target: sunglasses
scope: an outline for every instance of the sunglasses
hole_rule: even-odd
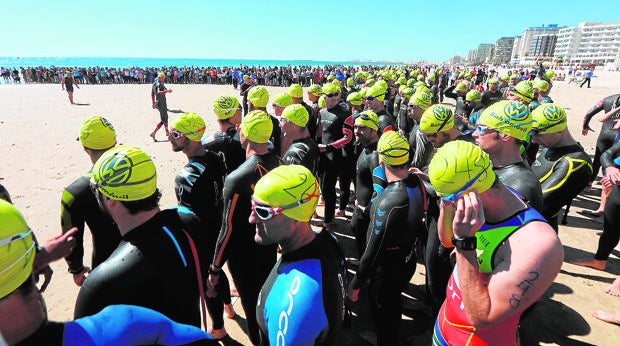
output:
[[[368,101],[372,101],[378,98],[374,97],[375,96],[368,96],[364,98],[366,99],[364,100]]]
[[[205,127],[203,127],[199,129],[191,132],[183,133],[179,132],[175,130],[170,131],[170,137],[172,137],[174,139],[178,139],[184,136],[191,135],[198,133],[205,130]]]
[[[458,191],[452,194],[447,195],[440,198],[444,201],[451,203],[455,203],[462,195],[465,192],[477,181],[486,170],[489,167],[487,166],[479,173]]]
[[[278,207],[271,207],[267,206],[259,205],[253,200],[252,201],[251,210],[263,221],[268,220],[277,215],[282,213],[285,210],[291,209],[301,205],[310,201],[314,198],[318,198],[320,195],[316,193],[318,185],[315,185],[314,191],[308,196],[299,201],[284,206]]]
[[[340,94],[337,92],[332,93],[326,94],[326,97],[330,97],[329,98],[338,96]]]
[[[444,128],[447,123],[451,118],[452,117],[446,117],[440,126],[435,133],[426,136],[434,138],[436,138],[436,137],[439,133]]]
[[[0,247],[7,245],[13,242],[14,241],[24,238],[33,233],[32,230],[28,230],[28,231],[13,235],[4,239],[1,239],[0,242]]]
[[[408,104],[408,108],[414,109],[419,107],[418,106],[414,104]]]
[[[279,119],[279,123],[281,124],[285,124],[289,122],[289,120],[288,119],[284,117],[280,117]]]
[[[495,130],[485,125],[477,125],[475,131],[477,131],[479,135],[484,135],[488,133],[495,132]]]
[[[367,114],[361,113],[359,116],[359,118],[366,121],[370,121],[375,125],[378,127],[380,127],[378,122],[374,119],[373,119]]]

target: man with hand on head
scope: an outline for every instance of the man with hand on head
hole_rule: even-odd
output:
[[[255,227],[254,240],[261,245],[279,244],[282,255],[263,284],[259,295],[256,316],[261,332],[261,345],[269,345],[283,344],[290,345],[335,345],[343,321],[345,308],[346,270],[345,260],[334,236],[324,230],[318,233],[313,231],[309,222],[315,210],[320,194],[319,184],[309,170],[303,166],[294,164],[277,167],[265,175],[257,182],[252,198],[252,204],[249,222]]]
[[[84,174],[64,189],[61,199],[61,225],[63,233],[67,232],[76,226],[78,231],[75,235],[76,245],[70,255],[65,258],[68,265],[68,271],[73,275],[73,279],[76,285],[81,286],[88,273],[109,257],[119,244],[121,237],[119,230],[111,218],[100,209],[95,195],[90,187],[90,179],[93,174],[92,170]],[[108,120],[100,116],[90,116],[83,121],[78,138],[84,150],[93,164],[107,151],[116,145],[116,133],[114,128]],[[92,248],[91,267],[85,266],[83,262],[84,250],[83,244],[85,223],[90,230],[93,244]]]
[[[441,200],[439,236],[444,246],[455,246],[456,264],[446,289],[446,299],[438,314],[434,328],[433,345],[508,345],[519,344],[517,325],[522,312],[539,299],[552,283],[559,271],[563,261],[563,248],[555,232],[547,223],[543,216],[512,193],[494,174],[489,156],[481,149],[472,143],[461,141],[453,141],[438,149],[429,166],[430,180]]]

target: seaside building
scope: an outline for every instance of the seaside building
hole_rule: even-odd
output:
[[[560,29],[557,24],[550,24],[546,26],[544,24],[540,27],[532,27],[528,28],[514,41],[512,57],[512,63],[524,65],[533,65],[536,61],[535,56],[531,50],[532,46],[532,41],[540,42],[541,41],[546,41],[549,39],[542,39],[541,36],[553,35],[557,35]],[[528,58],[532,56],[533,58]]]
[[[620,68],[620,22],[608,23],[594,23],[584,22],[575,27],[570,27],[559,29],[555,52],[555,56],[562,61],[563,65],[583,65],[588,64],[603,65],[610,69],[616,69]]]
[[[496,41],[493,52],[493,55],[490,61],[495,64],[506,64],[510,62],[512,54],[514,42],[515,42],[515,37],[502,37]]]

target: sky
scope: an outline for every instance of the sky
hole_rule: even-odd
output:
[[[481,43],[494,44],[498,38],[519,36],[526,28],[552,24],[563,26],[576,26],[581,22],[607,23],[620,21],[620,0],[590,0],[578,6],[566,0],[521,1],[381,0],[310,0],[306,1],[290,0],[167,0],[103,0],[9,0],[2,3],[3,16],[0,25],[2,35],[0,55],[18,57],[123,57],[294,60],[346,61],[359,60],[402,62],[426,61],[439,63],[457,55],[464,57]]]

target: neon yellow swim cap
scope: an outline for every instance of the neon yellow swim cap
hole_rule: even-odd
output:
[[[269,93],[265,87],[259,85],[259,86],[252,86],[248,92],[248,99],[255,107],[259,107],[261,108],[266,107],[269,101]]]
[[[280,107],[286,107],[292,104],[292,96],[287,93],[283,92],[276,95],[275,96],[272,104]]]
[[[294,98],[303,98],[303,91],[302,86],[296,83],[294,83],[290,85],[288,91],[289,95]]]
[[[85,119],[82,123],[79,135],[80,142],[84,147],[95,150],[101,150],[110,148],[116,144],[116,137],[115,130],[108,120],[100,116],[92,116]]]
[[[346,81],[346,85],[349,87],[353,87],[355,84],[354,79],[352,77],[348,77]]]
[[[422,91],[418,91],[410,98],[409,103],[411,103],[426,111],[432,104],[432,102],[431,95],[427,93]]]
[[[469,90],[468,83],[465,83],[465,81],[461,81],[463,82],[458,83],[454,90],[458,92],[467,93]]]
[[[308,222],[311,218],[314,212],[320,196],[320,189],[317,181],[310,171],[305,167],[301,165],[281,165],[270,171],[257,182],[254,189],[253,199],[260,203],[263,203],[269,206],[282,208],[282,214],[292,219],[302,222]]]
[[[243,117],[240,127],[243,134],[247,139],[257,143],[263,144],[268,142],[273,130],[273,124],[269,115],[265,112],[261,110],[253,110]]]
[[[301,104],[294,104],[286,107],[283,111],[282,116],[294,124],[301,127],[306,127],[309,118],[309,114],[306,108]]]
[[[415,94],[415,92],[414,88],[410,87],[405,87],[402,92],[403,97],[409,99]]]
[[[213,111],[219,120],[224,120],[233,117],[239,108],[240,104],[237,98],[231,95],[221,95],[214,100],[213,105]]]
[[[375,84],[376,80],[374,78],[371,78],[367,79],[365,85],[367,85],[365,86],[369,88],[371,87]]]
[[[365,126],[372,129],[376,131],[379,129],[379,119],[377,115],[377,114],[370,110],[368,110],[361,112],[356,118],[354,124],[356,125],[360,125]]]
[[[446,131],[452,129],[454,126],[454,118],[452,110],[448,106],[441,104],[436,104],[429,107],[423,114],[420,120],[420,131],[425,134],[434,134],[440,131]]]
[[[380,160],[384,163],[390,166],[398,166],[407,163],[409,159],[409,142],[402,136],[394,131],[388,131],[383,133],[379,139],[377,146],[377,150]]]
[[[324,109],[322,108],[327,108],[326,102],[325,97],[326,99],[325,95],[321,95],[317,101],[319,108]]]
[[[322,94],[322,89],[320,85],[318,84],[313,84],[308,88],[308,92],[318,97]]]
[[[179,132],[183,133],[185,137],[192,141],[196,142],[200,142],[204,133],[206,128],[204,120],[202,117],[195,113],[184,113],[174,119],[171,124],[171,127]]]
[[[0,299],[4,298],[15,290],[30,277],[36,252],[36,247],[34,242],[33,235],[21,213],[10,203],[4,200],[0,199],[0,233]]]
[[[533,126],[533,120],[531,115],[527,106],[520,102],[505,100],[500,100],[484,110],[480,115],[478,123],[486,125],[495,130],[510,136],[519,140],[526,140]]]
[[[479,90],[473,89],[466,93],[466,99],[467,101],[480,102],[482,99],[482,95]]]
[[[141,200],[151,196],[157,190],[157,178],[155,165],[149,156],[143,151],[137,147],[125,146],[117,146],[103,154],[94,165],[92,170],[91,183],[95,185],[99,192],[110,199],[124,201],[132,201]]]
[[[366,91],[366,97],[371,96],[375,97],[377,100],[382,101],[384,100],[385,96],[386,89],[381,86],[381,84],[377,83],[375,84]]]
[[[363,100],[363,96],[358,92],[352,92],[347,95],[347,97],[346,101],[353,105],[358,106],[359,106],[362,104]]]
[[[340,88],[336,85],[332,83],[325,83],[322,88],[322,92],[323,94],[327,94],[336,92],[340,92]]]
[[[496,176],[492,169],[492,164],[488,154],[483,151],[480,147],[472,143],[460,140],[455,140],[447,143],[437,150],[430,163],[428,169],[430,181],[439,196],[452,202],[456,201],[460,196],[476,188],[478,193],[482,193],[489,189],[494,183]]]
[[[567,125],[566,112],[561,106],[553,103],[547,103],[536,107],[532,113],[532,117],[534,122],[532,131],[538,134],[547,134],[560,132],[565,129],[566,129]]]
[[[520,98],[524,101],[526,102],[530,102],[533,98],[534,96],[534,92],[532,87],[532,83],[529,81],[522,81],[518,83],[511,89],[512,93]]]
[[[166,77],[166,74],[163,72],[159,72],[157,76],[160,77]]]
[[[544,93],[545,93],[549,90],[550,86],[548,82],[544,80],[537,80],[533,82],[533,88],[535,88]]]
[[[544,74],[545,74],[545,76],[549,79],[554,79],[552,78],[556,75],[555,74],[554,70],[546,70]]]

